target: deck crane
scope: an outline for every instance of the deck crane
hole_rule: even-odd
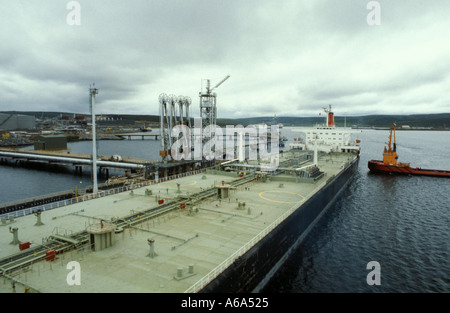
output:
[[[226,80],[230,78],[230,75],[228,75],[224,78],[211,89],[210,88],[210,81],[208,78],[206,81],[206,92],[199,92],[200,102],[200,115],[202,123],[202,128],[204,129],[211,125],[216,125],[217,115],[216,100],[217,94],[212,92],[226,81]],[[216,135],[212,131],[209,136],[203,136],[201,140],[202,140],[202,151],[205,144],[206,144]],[[202,152],[202,159],[205,160],[205,156]],[[212,158],[208,158],[209,161]]]
[[[228,79],[230,76],[229,74],[211,89],[210,88],[210,79],[206,80],[206,93],[201,92],[199,93],[200,99],[200,110],[202,121],[202,126],[205,127],[209,125],[215,125],[217,116],[216,103],[216,99],[217,95],[211,91],[216,89]]]
[[[216,86],[209,90],[209,81],[208,79],[207,92],[210,93],[215,89],[217,88],[229,78],[230,78],[230,75],[228,75],[217,84],[216,85]]]
[[[383,163],[395,166],[397,166],[397,162],[398,158],[396,151],[396,147],[395,128],[395,123],[393,123],[390,129],[389,143],[387,143],[388,146],[384,148],[383,157]],[[392,145],[392,136],[394,140]]]

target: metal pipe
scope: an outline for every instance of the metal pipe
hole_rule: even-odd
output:
[[[3,156],[13,158],[25,158],[29,160],[54,161],[52,162],[64,162],[85,165],[92,165],[93,161],[90,159],[81,158],[77,158],[62,156],[58,156],[35,154],[31,153],[19,152],[14,152],[0,151],[0,156]],[[121,162],[107,161],[97,160],[95,165],[106,167],[125,168],[129,168],[136,169],[146,167],[142,164],[130,163],[125,162]]]

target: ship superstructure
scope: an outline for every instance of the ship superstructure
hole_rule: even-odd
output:
[[[300,142],[290,143],[290,149],[309,150],[313,150],[317,149],[318,151],[327,153],[336,152],[354,152],[359,153],[360,149],[359,140],[357,139],[354,140],[351,135],[356,133],[360,133],[360,131],[347,128],[337,127],[335,125],[334,113],[332,109],[330,104],[329,107],[323,109],[326,115],[326,123],[323,125],[317,125],[314,127],[309,127],[293,128],[294,132],[304,133],[305,139]]]

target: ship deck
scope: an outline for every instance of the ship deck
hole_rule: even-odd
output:
[[[123,231],[115,234],[115,239],[111,247],[98,251],[93,251],[89,244],[77,245],[76,249],[58,253],[54,261],[37,260],[31,261],[0,277],[0,292],[12,292],[12,280],[18,293],[27,290],[39,292],[84,293],[109,292],[143,292],[166,293],[196,291],[195,284],[204,279],[211,279],[211,273],[219,272],[248,249],[288,214],[295,209],[324,186],[329,178],[339,173],[356,156],[350,153],[319,154],[319,167],[326,175],[314,182],[296,182],[290,170],[312,164],[312,161],[297,162],[304,151],[282,153],[280,157],[280,167],[286,172],[269,178],[266,182],[256,178],[240,185],[233,185],[233,181],[239,179],[237,172],[214,171],[208,170],[202,173],[107,196],[42,212],[41,217],[43,225],[35,226],[37,216],[31,215],[24,216],[0,226],[0,260],[20,253],[18,246],[10,244],[13,237],[8,226],[18,228],[18,237],[21,242],[31,241],[30,251],[42,245],[51,235],[69,239],[71,234],[85,231],[92,224],[115,221],[134,216],[126,223],[122,223]],[[223,184],[231,184],[230,195],[224,199],[218,199],[217,194],[201,199],[197,194]],[[160,206],[158,199],[164,199],[165,204],[177,201],[184,201],[187,207],[182,209],[178,207],[163,214],[155,214],[151,210]],[[67,280],[72,271],[66,267],[71,260],[80,263],[80,285],[69,285]],[[154,256],[149,255],[148,239],[154,240]]]

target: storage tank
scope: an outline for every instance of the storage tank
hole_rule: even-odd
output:
[[[107,248],[114,245],[115,239],[115,230],[116,226],[112,224],[108,223],[101,219],[100,223],[92,224],[87,227],[87,231],[90,235],[90,243],[92,251],[99,251]]]
[[[35,117],[30,115],[10,114],[8,114],[0,113],[0,129],[10,131],[14,130],[27,129],[35,129]]]

